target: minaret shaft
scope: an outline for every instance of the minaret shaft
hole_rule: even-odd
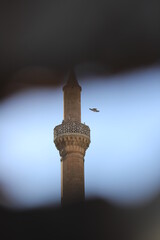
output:
[[[62,175],[61,182],[61,193],[62,203],[68,201],[70,202],[77,199],[80,200],[84,200],[84,165],[83,156],[80,154],[70,153],[72,154],[67,154],[61,163],[61,177]]]
[[[72,87],[74,88],[68,87],[66,88],[64,88],[64,95],[63,99],[64,111],[64,120],[70,120],[77,121],[81,122],[81,93],[79,88],[77,87]]]

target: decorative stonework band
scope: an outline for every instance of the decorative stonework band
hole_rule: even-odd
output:
[[[88,126],[79,122],[75,121],[67,120],[68,121],[63,121],[61,125],[56,126],[54,129],[54,139],[55,141],[57,137],[64,135],[73,134],[84,135],[90,139],[90,130]]]
[[[60,156],[63,157],[68,153],[76,153],[76,152],[83,155],[84,157],[86,149],[88,148],[90,143],[90,139],[84,135],[81,135],[69,134],[67,135],[62,135],[58,137],[54,140],[56,146],[60,153]]]
[[[61,125],[56,126],[54,130],[54,142],[56,146],[60,153],[60,156],[63,157],[68,153],[68,154],[73,152],[76,153],[76,152],[83,155],[84,157],[86,149],[89,147],[90,141],[90,130],[88,126],[79,122],[69,120],[67,121],[63,121]]]

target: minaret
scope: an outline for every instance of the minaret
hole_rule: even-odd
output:
[[[59,151],[61,158],[61,199],[62,205],[72,202],[76,200],[80,201],[84,200],[85,195],[84,186],[84,158],[86,150],[89,146],[90,142],[90,130],[88,126],[81,123],[81,88],[76,79],[75,73],[71,70],[66,84],[63,88],[64,96],[63,94],[64,115],[64,119],[61,125],[56,126],[54,130],[54,142],[56,146]]]

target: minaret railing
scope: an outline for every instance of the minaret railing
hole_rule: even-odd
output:
[[[62,124],[59,125],[54,128],[54,140],[58,137],[63,135],[74,134],[86,135],[84,136],[90,138],[90,128],[88,126],[77,121],[66,120],[68,121],[63,121]]]

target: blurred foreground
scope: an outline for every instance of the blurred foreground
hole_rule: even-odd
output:
[[[121,239],[126,240],[160,240],[160,197],[151,203],[137,208],[120,208],[100,199],[92,199],[82,203],[77,203],[63,208],[59,207],[49,207],[38,209],[15,211],[2,208],[0,210],[1,236],[1,239],[21,239],[25,240],[32,239],[90,239],[102,239],[117,240]]]
[[[84,1],[35,1],[23,3],[23,1],[18,0],[13,2],[6,1],[2,1],[0,11],[2,19],[0,68],[0,98],[2,102],[13,94],[30,88],[41,87],[47,87],[54,88],[62,83],[66,72],[69,68],[82,64],[86,65],[87,72],[90,73],[88,63],[94,63],[91,70],[105,76],[122,71],[126,71],[151,64],[159,63],[160,55],[160,2],[156,0],[144,1],[110,1],[98,0],[93,3],[93,1],[86,1],[84,6]],[[64,238],[77,239],[115,239],[130,240],[135,239],[156,240],[160,240],[160,200],[158,197],[156,200],[137,208],[124,209],[119,208],[101,200],[91,200],[84,203],[66,207],[67,208],[54,207],[20,211],[4,209],[0,208],[1,235],[1,239],[60,239]],[[7,205],[8,198],[4,196],[0,198]],[[8,169],[6,167],[6,171],[9,178]],[[157,146],[160,142],[155,140]],[[11,130],[9,124],[7,129]],[[158,156],[156,161],[159,162]]]

